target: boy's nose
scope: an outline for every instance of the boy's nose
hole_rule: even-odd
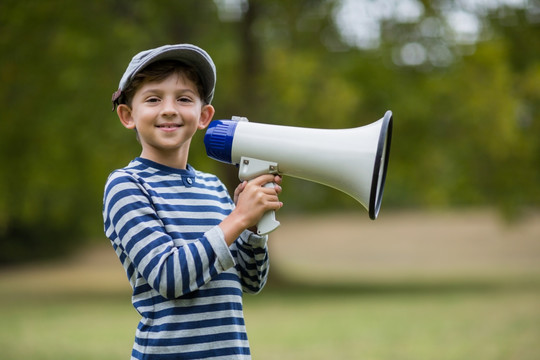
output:
[[[177,115],[178,113],[175,100],[163,100],[163,104],[161,112],[161,115],[165,117],[169,117]]]

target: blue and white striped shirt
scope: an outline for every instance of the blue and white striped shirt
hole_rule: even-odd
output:
[[[218,225],[233,209],[234,205],[225,187],[216,176],[198,171],[188,165],[186,170],[175,169],[138,157],[126,167],[110,174],[105,188],[103,213],[105,231],[124,267],[133,290],[132,303],[142,317],[137,329],[131,359],[251,359],[243,315],[242,292],[258,293],[266,282],[269,264],[266,237],[260,237],[246,230],[229,248],[225,242],[223,233]]]

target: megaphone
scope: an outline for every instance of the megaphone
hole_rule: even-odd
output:
[[[230,120],[216,120],[211,122],[204,138],[207,155],[215,160],[239,166],[239,177],[241,181],[252,179],[262,174],[271,173],[290,176],[322,184],[344,192],[358,201],[368,210],[370,219],[375,220],[378,216],[381,205],[388,164],[392,132],[393,119],[391,111],[387,111],[382,119],[368,125],[349,129],[318,129],[265,124],[250,122],[245,118],[235,116]],[[260,236],[276,229],[280,224],[275,218],[275,211],[268,211],[257,225]]]

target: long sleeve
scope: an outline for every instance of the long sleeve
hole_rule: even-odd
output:
[[[216,216],[224,216],[223,209],[214,209],[211,220],[193,216],[198,213],[188,211],[184,214],[179,214],[177,208],[175,215],[185,220],[193,220],[192,230],[198,229],[197,234],[189,233],[169,233],[161,217],[174,215],[166,209],[157,210],[164,206],[155,203],[158,196],[145,187],[145,183],[132,175],[117,171],[110,177],[106,188],[104,204],[104,213],[106,234],[114,243],[117,253],[120,252],[131,271],[130,277],[140,274],[151,287],[167,298],[176,298],[196,290],[218,274],[234,266],[232,255],[223,239],[223,234],[217,224]],[[201,234],[200,225],[205,225],[210,229]],[[204,216],[210,216],[208,210]],[[167,197],[162,193],[160,198]],[[172,235],[179,236],[174,239]],[[184,228],[189,230],[189,225]]]
[[[267,243],[268,236],[259,236],[247,230],[245,230],[231,248],[236,259],[237,269],[241,275],[241,283],[244,292],[255,294],[261,291],[266,283],[269,269],[269,257]]]

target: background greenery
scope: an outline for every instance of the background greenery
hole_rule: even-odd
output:
[[[133,134],[122,128],[108,101],[132,55],[142,50],[168,43],[192,42],[206,49],[215,60],[218,71],[216,118],[229,118],[234,115],[247,116],[251,121],[309,127],[340,128],[363,126],[380,118],[386,110],[394,111],[394,138],[383,208],[436,208],[471,206],[496,207],[509,218],[519,217],[523,210],[540,205],[540,48],[535,45],[540,35],[539,3],[535,1],[514,2],[517,6],[492,6],[482,9],[471,7],[474,2],[445,0],[413,2],[423,11],[413,19],[401,20],[396,12],[380,18],[380,37],[374,46],[355,46],[336,20],[339,0],[152,1],[132,0],[127,1],[5,0],[0,3],[0,160],[4,166],[0,180],[0,263],[5,264],[62,254],[93,238],[102,237],[101,206],[103,186],[109,172],[128,163],[140,150]],[[355,208],[359,205],[345,195],[319,185],[286,178],[283,199],[289,212]],[[199,133],[189,160],[195,167],[219,174],[232,187],[236,181],[235,168],[207,159]],[[473,15],[480,25],[478,35],[468,39],[451,27],[447,15],[453,11]]]
[[[125,130],[111,111],[110,97],[131,57],[141,50],[169,43],[192,42],[206,49],[217,63],[216,119],[242,115],[256,122],[327,128],[346,128],[370,124],[391,109],[394,114],[394,138],[381,219],[371,223],[354,200],[329,188],[286,177],[281,229],[271,237],[272,268],[269,285],[260,296],[245,297],[245,312],[254,359],[481,359],[538,359],[540,330],[539,224],[537,212],[540,202],[540,50],[540,3],[536,0],[350,0],[344,12],[341,0],[88,0],[1,0],[0,5],[0,158],[3,165],[0,180],[0,346],[2,359],[125,359],[130,352],[138,316],[129,303],[130,290],[122,268],[103,235],[101,213],[103,185],[109,172],[128,163],[141,150],[133,134]],[[235,168],[206,158],[201,133],[194,142],[190,162],[198,168],[217,173],[232,187],[237,182]],[[14,266],[6,265],[66,254],[86,244],[72,258]],[[352,210],[364,217],[323,214],[324,220],[311,214],[329,210]],[[359,38],[349,31],[352,25],[364,23],[375,29]],[[510,220],[521,219],[508,227],[492,219],[490,209]],[[407,18],[403,3],[421,11]],[[479,31],[457,31],[473,21]],[[482,206],[480,215],[460,210]],[[310,214],[308,221],[297,218],[295,213]],[[449,216],[440,209],[448,209],[459,217]]]

